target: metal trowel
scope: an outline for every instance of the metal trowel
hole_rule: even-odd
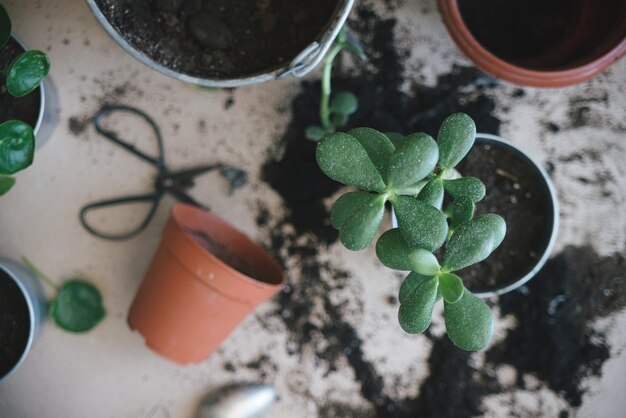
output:
[[[260,383],[240,383],[223,387],[206,395],[201,402],[196,414],[196,418],[261,418],[270,408],[276,399],[276,394],[275,389],[271,385]]]

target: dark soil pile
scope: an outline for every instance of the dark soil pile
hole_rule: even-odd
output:
[[[19,360],[23,353],[27,343],[30,330],[30,324],[28,307],[21,291],[13,279],[10,278],[4,271],[0,269],[0,378],[9,372]]]
[[[553,220],[553,211],[548,190],[543,185],[543,179],[527,165],[526,161],[502,148],[483,144],[474,146],[468,155],[457,167],[463,175],[479,177],[485,184],[487,192],[485,198],[476,205],[476,214],[497,213],[505,218],[507,231],[504,241],[488,259],[458,272],[467,287],[473,291],[491,291],[511,284],[528,273],[546,250],[551,234],[551,227]]]
[[[6,87],[6,76],[0,73],[0,124],[8,120],[17,119],[22,121],[34,127],[37,121],[40,109],[40,103],[41,97],[39,88],[24,97],[16,98],[9,94]],[[24,51],[17,43],[16,41],[11,38],[7,45],[0,49],[0,69],[5,69],[10,65],[14,58]]]
[[[281,0],[241,0],[234,2],[230,0],[97,0],[96,2],[107,18],[123,37],[135,47],[166,67],[187,74],[212,79],[238,78],[268,71],[282,66],[291,61],[309,45],[323,34],[338,4],[338,0],[301,1]]]

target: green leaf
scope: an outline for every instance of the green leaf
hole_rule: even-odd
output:
[[[6,82],[7,89],[11,95],[18,97],[22,97],[36,89],[49,72],[50,66],[50,62],[48,57],[44,52],[35,50],[29,50],[14,59],[8,70]]]
[[[463,350],[476,351],[484,349],[489,343],[493,335],[494,323],[491,311],[486,304],[468,291],[465,290],[460,300],[456,303],[452,304],[444,301],[445,322],[448,335],[452,342]]]
[[[346,39],[344,42],[344,48],[345,48],[353,54],[355,55],[362,60],[367,60],[367,55],[361,45],[350,39]]]
[[[471,199],[466,196],[461,196],[454,200],[451,206],[452,208],[452,212],[451,217],[452,221],[451,228],[455,230],[461,225],[471,220],[474,214],[475,206]]]
[[[349,92],[338,92],[332,99],[330,105],[330,112],[337,113],[343,115],[350,115],[354,113],[358,108],[358,99],[353,93]]]
[[[476,177],[463,177],[463,178],[452,180],[443,180],[443,186],[446,192],[456,198],[463,196],[467,196],[474,202],[479,202],[484,197],[486,192],[484,184]]]
[[[349,119],[349,116],[347,115],[336,113],[332,113],[330,117],[331,121],[331,125],[336,128],[340,128],[346,125]]]
[[[322,171],[329,177],[339,182],[362,190],[382,192],[385,188],[385,184],[380,174],[370,159],[365,149],[356,138],[348,134],[342,133],[334,133],[326,136],[319,142],[316,153],[317,162]]]
[[[440,266],[438,262],[436,257],[430,252],[423,249],[419,248],[413,250],[410,255],[411,265],[411,270],[421,275],[434,276],[440,272]]]
[[[376,246],[376,253],[380,261],[386,266],[392,269],[408,271],[412,269],[412,265],[410,257],[413,250],[406,242],[399,228],[395,228],[384,232],[378,240]]]
[[[340,240],[345,247],[353,251],[362,250],[370,244],[379,228],[383,218],[385,203],[383,196],[378,195],[370,195],[370,201],[345,221],[341,227],[339,235]]]
[[[354,214],[360,210],[374,199],[381,195],[368,193],[368,192],[357,191],[346,193],[339,197],[332,207],[331,214],[331,223],[334,228],[338,229]]]
[[[13,174],[31,165],[34,157],[35,141],[33,129],[25,123],[18,120],[10,120],[0,124],[0,174]]]
[[[421,190],[417,197],[421,200],[433,206],[440,210],[443,204],[444,194],[444,187],[442,182],[440,179],[436,178],[427,183],[425,187]]]
[[[438,154],[438,150],[436,142],[429,136],[423,133],[418,133],[407,136],[391,157],[389,161],[387,176],[387,183],[395,188],[399,188],[416,183],[424,178],[433,171],[437,162]]]
[[[15,179],[11,177],[5,176],[1,176],[0,174],[0,196],[4,195],[5,194],[13,187],[15,183]]]
[[[443,269],[447,271],[456,271],[479,262],[488,257],[490,253],[499,246],[503,239],[506,232],[506,225],[503,218],[494,214],[484,214],[462,225],[453,234],[447,246],[443,264]]]
[[[439,288],[444,299],[448,303],[453,304],[458,302],[461,298],[464,292],[464,287],[462,281],[459,276],[451,273],[442,273],[438,276],[439,278]]]
[[[446,219],[442,212],[432,206],[413,197],[407,196],[397,196],[392,202],[394,207],[399,227],[407,243],[414,248],[421,248],[432,252],[439,248],[444,242],[447,236],[448,226]]]
[[[403,298],[404,302],[400,306],[398,316],[400,324],[405,332],[414,334],[423,332],[430,325],[431,321],[433,308],[436,301],[437,295],[438,281],[436,276],[417,285],[409,295]]]
[[[395,149],[392,143],[385,135],[380,132],[370,128],[356,128],[349,131],[348,134],[351,135],[359,141],[366,151],[370,159],[383,177],[386,173],[389,160]]]
[[[432,276],[426,276],[420,275],[412,271],[403,281],[399,290],[399,295],[398,299],[401,304],[405,304],[408,298],[417,287],[419,285],[433,278]]]
[[[399,133],[395,132],[384,132],[385,136],[391,141],[394,146],[395,149],[398,149],[403,142],[404,142],[405,136]]]
[[[310,140],[314,141],[318,141],[322,139],[326,134],[326,130],[319,126],[315,125],[311,125],[306,128],[305,133],[305,137]]]
[[[102,304],[102,298],[100,292],[95,286],[88,282],[80,279],[76,279],[65,282],[59,290],[57,297],[52,301],[49,310],[56,324],[63,329],[71,332],[80,333],[88,331],[104,318],[105,314],[105,310]]]
[[[4,47],[10,38],[11,34],[12,26],[10,18],[4,7],[0,3],[0,48]]]
[[[476,128],[473,120],[467,115],[463,113],[457,113],[447,117],[442,124],[439,131],[437,140],[439,148],[439,167],[446,170],[455,166],[464,158],[474,144],[476,132]]]

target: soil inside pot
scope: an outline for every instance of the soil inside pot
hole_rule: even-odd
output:
[[[545,250],[549,242],[553,220],[551,198],[541,176],[529,166],[525,160],[502,147],[478,142],[457,168],[465,176],[474,176],[482,180],[486,187],[487,193],[484,199],[476,204],[476,215],[487,213],[495,213],[500,215],[506,220],[507,232],[501,245],[486,260],[457,272],[471,291],[490,291],[510,285],[529,272],[534,266]]]
[[[22,121],[33,127],[35,126],[40,112],[40,88],[25,96],[20,98],[16,98],[9,94],[6,87],[6,76],[0,73],[0,124],[8,120],[17,119]],[[25,51],[12,37],[4,47],[0,49],[0,69],[6,69],[10,65],[14,58]]]
[[[616,42],[606,44],[612,34],[619,30],[625,15],[626,9],[623,0],[459,0],[458,5],[464,21],[478,42],[493,54],[505,60],[524,67],[541,70],[552,69],[560,69],[579,64],[582,59],[587,62],[606,52],[619,41],[620,37],[615,37]]]
[[[224,244],[214,239],[208,234],[203,231],[189,229],[185,231],[191,236],[205,249],[213,255],[232,268],[245,275],[265,283],[273,284],[276,280],[273,281],[269,278],[258,268],[250,263],[249,261],[235,253]]]
[[[103,13],[120,34],[135,47],[160,64],[178,72],[209,79],[220,79],[237,78],[265,72],[279,67],[291,61],[324,32],[338,4],[338,0],[301,1],[283,0],[170,0],[95,0]]]
[[[30,330],[29,310],[23,294],[18,286],[13,279],[0,268],[0,377],[6,375],[15,365],[21,357],[27,344]]]

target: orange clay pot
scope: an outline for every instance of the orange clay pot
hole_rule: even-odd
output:
[[[481,45],[469,30],[463,19],[458,3],[465,0],[437,0],[442,19],[455,43],[476,66],[492,75],[519,85],[543,87],[558,87],[579,83],[594,77],[620,58],[626,53],[626,1],[614,1],[612,10],[604,10],[605,4],[598,0],[572,0],[573,16],[567,28],[562,42],[543,55],[534,57],[526,57],[524,65],[504,60],[493,54]],[[606,29],[610,23],[611,29]]]
[[[284,276],[281,269],[265,250],[228,224],[206,211],[190,205],[177,204],[163,232],[161,243],[130,308],[128,319],[129,326],[144,336],[147,346],[159,354],[177,363],[197,363],[207,358],[256,306],[272,297],[284,284]],[[207,250],[189,231],[204,234],[213,244],[215,253],[250,272],[254,278],[241,273]]]

